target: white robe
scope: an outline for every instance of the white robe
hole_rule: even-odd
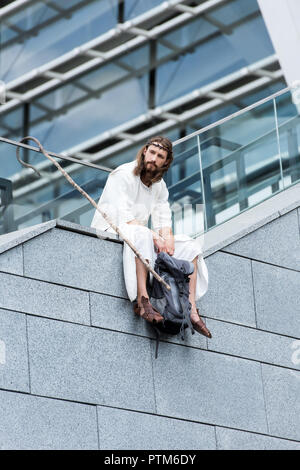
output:
[[[145,259],[148,259],[153,269],[157,254],[156,253],[151,232],[147,226],[150,214],[153,228],[157,233],[160,228],[172,226],[171,212],[168,200],[168,191],[164,179],[148,187],[142,183],[140,177],[132,174],[137,161],[134,161],[121,165],[111,172],[97,205],[109,215],[122,232],[135,246]],[[204,259],[200,239],[196,240],[184,234],[178,234],[174,236],[175,242],[175,251],[173,256],[178,259],[184,259],[191,262],[198,255],[197,266],[196,301],[200,299],[206,292],[208,288],[208,271]],[[129,299],[133,302],[137,296],[137,288],[135,254],[128,245],[124,242],[123,255],[123,269],[126,289]],[[98,232],[100,239],[103,231],[115,233],[115,232],[96,209],[91,225]],[[135,219],[144,225],[131,225],[126,223]],[[154,277],[150,273],[150,281]]]

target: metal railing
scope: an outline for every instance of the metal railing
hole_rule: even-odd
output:
[[[170,197],[177,205],[190,193],[189,204],[196,206],[199,202],[203,207],[203,231],[205,232],[292,185],[300,181],[300,154],[299,150],[300,128],[300,82],[298,81],[292,85],[195,132],[174,142],[175,162],[183,167],[181,173],[185,178],[173,183],[171,173],[168,182]],[[193,162],[193,170],[189,170],[188,161]],[[197,210],[194,206],[193,211],[195,216]],[[218,153],[221,158],[215,158]]]
[[[174,161],[166,176],[173,216],[173,233],[186,233],[192,236],[197,236],[205,232],[290,186],[300,181],[300,159],[299,155],[300,121],[300,85],[297,81],[292,87],[288,87],[223,119],[174,142]],[[0,233],[4,233],[58,217],[89,226],[94,210],[64,179],[48,160],[35,165],[44,176],[39,180],[31,170],[23,169],[19,172],[9,176],[1,175],[0,184],[1,205],[0,210]],[[98,199],[111,169],[74,156],[66,156],[48,152],[52,156],[60,160],[66,171],[76,176],[77,181],[94,199]],[[7,162],[7,151],[17,146],[21,147],[31,154],[38,154],[40,149],[0,137],[0,163],[2,157]]]
[[[192,137],[200,135],[212,129],[225,123],[254,109],[290,91],[294,91],[299,92],[299,97],[295,99],[299,102],[295,104],[300,104],[300,80],[297,80],[290,86],[284,88],[240,110],[227,116],[188,135],[184,137],[173,142],[173,147],[183,142],[192,138]]]

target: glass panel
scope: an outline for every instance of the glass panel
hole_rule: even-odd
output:
[[[70,148],[142,114],[148,110],[148,90],[149,82],[147,73],[141,74],[137,73],[146,68],[148,61],[148,44],[136,50],[131,52],[112,63],[108,63],[91,72],[37,98],[32,100],[30,104],[21,105],[13,111],[1,114],[0,125],[1,135],[12,140],[19,140],[20,136],[33,135],[47,148],[57,153]]]
[[[208,229],[226,220],[269,197],[282,189],[280,157],[279,153],[273,99],[210,130],[200,134],[201,146],[201,155],[203,170],[207,224]]]
[[[48,5],[44,2],[38,1],[19,11],[2,19],[1,33],[2,59],[1,63],[2,67],[0,79],[8,82],[54,59],[80,45],[104,33],[115,26],[117,21],[117,6],[109,0],[88,0],[84,2],[77,0],[68,0],[68,2],[52,1]]]
[[[11,140],[18,141],[22,138],[24,134],[23,121],[23,107],[21,106],[13,111],[4,115],[0,114],[0,136],[7,139]],[[2,144],[0,154],[0,177],[5,178],[10,176],[16,173],[20,170],[20,165],[16,158],[15,146],[6,144],[7,145]]]
[[[255,16],[258,11],[258,5],[256,0],[236,0],[220,6],[215,9],[209,13],[209,17],[220,22],[222,24],[228,26],[235,22],[242,21],[247,18],[251,15]]]
[[[142,147],[143,143],[141,143],[131,146],[125,150],[114,153],[111,152],[110,155],[101,160],[99,163],[100,164],[109,168],[114,169],[120,165],[134,160],[139,149]]]
[[[98,94],[95,88],[99,88],[103,82],[97,79],[97,75],[101,77],[101,73],[94,73],[94,80],[85,79],[83,90],[76,86],[77,82],[60,88],[37,100],[33,101],[32,106],[30,129],[31,134],[40,140],[44,146],[58,153],[115,127],[146,112],[147,108],[147,102],[145,98],[148,82],[147,77],[133,78],[120,82],[117,86],[110,88],[113,83],[113,73],[111,75],[112,83]],[[113,71],[114,67],[110,65],[106,68],[106,72]],[[43,110],[40,116],[41,111],[40,106]]]
[[[165,57],[172,51],[173,59],[157,67],[157,87],[156,104],[160,105],[221,78],[274,53],[274,50],[258,7],[256,0],[236,0],[231,2],[225,7],[210,10],[207,14],[192,20],[187,24],[158,39],[158,59]],[[180,48],[182,52],[179,56],[175,54],[176,48]],[[223,23],[222,13],[226,12]],[[243,9],[246,2],[247,9]],[[189,73],[192,69],[193,73]]]
[[[221,124],[188,139],[174,146],[174,161],[165,178],[169,191],[169,200],[172,211],[174,233],[197,237],[214,226],[227,220],[270,197],[288,186],[300,180],[299,136],[300,87],[291,93],[287,92]],[[83,196],[69,184],[52,163],[42,155],[30,150],[23,151],[22,159],[29,161],[41,170],[41,179],[30,169],[24,169],[16,159],[14,146],[0,141],[0,185],[1,189],[0,226],[0,234],[59,217],[89,226],[95,210]],[[97,203],[109,173],[61,159],[58,159],[74,180],[84,188]],[[114,166],[134,159],[140,143],[123,152],[114,155]],[[178,136],[178,130],[173,130],[169,136],[172,140]]]
[[[204,232],[204,220],[202,192],[198,140],[196,136],[174,147],[174,160],[166,176],[166,181],[169,192],[169,202],[171,207],[172,213],[173,230],[174,234],[185,234],[194,237],[198,236]]]
[[[214,108],[206,112],[191,122],[189,125],[187,134],[192,133],[211,124],[215,123],[220,120],[230,115],[275,93],[281,90],[287,86],[285,81],[282,79],[274,83],[265,86],[261,89],[257,89],[250,93],[235,100],[235,103],[229,103],[215,109]]]
[[[146,142],[148,140],[146,139],[138,143],[127,148],[123,151],[119,151],[115,153],[111,152],[109,156],[103,159],[99,163],[104,166],[114,169],[118,166],[125,163],[135,160],[137,153]],[[165,131],[163,134],[164,137],[166,137],[172,141],[174,141],[180,138],[179,133],[179,129],[174,129],[169,131]]]
[[[41,154],[28,149],[20,151],[20,158],[24,161],[28,158],[41,173],[41,178],[31,169],[25,168],[16,160],[16,147],[0,141],[0,188],[1,195],[0,218],[0,234],[9,232],[57,218],[67,220],[85,226],[90,226],[95,210],[89,201],[75,188],[70,184],[52,162]],[[59,158],[54,159],[65,169],[75,182],[81,186],[97,203],[104,187],[109,173],[105,171],[64,160]],[[17,161],[18,171],[3,178],[2,169],[6,167],[8,157]]]
[[[291,92],[286,93],[276,98],[276,106],[279,130],[279,134],[280,150],[282,158],[282,162],[284,179],[284,186],[286,187],[300,180],[300,86]]]

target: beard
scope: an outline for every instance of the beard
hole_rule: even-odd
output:
[[[149,163],[144,164],[145,172],[152,175],[156,175],[157,174],[159,170],[157,168],[155,164],[152,164],[148,162]]]
[[[144,178],[152,183],[160,180],[165,170],[163,170],[159,168],[154,164],[150,164],[150,162],[146,163],[143,160],[142,164],[142,168],[140,174],[141,177]]]
[[[143,162],[143,166],[141,174],[147,177],[151,180],[160,173],[160,171],[156,166],[155,164],[150,164],[150,162],[147,163]]]

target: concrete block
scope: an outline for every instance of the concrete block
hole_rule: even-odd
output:
[[[298,199],[297,201],[289,202],[291,203],[287,202],[287,203],[286,207],[285,207],[279,211],[280,215],[283,215],[295,209],[299,209],[298,208],[300,205],[300,200]],[[300,193],[299,191],[300,187],[298,189],[298,194]]]
[[[79,233],[96,235],[98,238],[116,241],[116,240],[120,242],[118,243],[123,243],[118,234],[114,232],[101,231],[90,226],[85,226],[72,222],[62,219],[56,219],[56,227],[68,229]]]
[[[298,371],[262,364],[262,374],[264,387],[268,424],[269,424],[270,434],[280,437],[292,439],[300,441],[300,402],[299,398],[300,386],[300,372]],[[298,358],[299,356],[299,348],[298,350]]]
[[[268,223],[286,213],[300,206],[299,194],[300,184],[296,184],[276,194],[255,206],[250,208],[231,219],[215,227],[205,235],[205,257],[229,245],[251,233]]]
[[[23,228],[0,236],[0,254],[19,245],[27,240],[31,239],[39,235],[44,232],[52,229],[56,224],[56,219],[49,221],[43,223],[28,227]]]
[[[253,433],[246,432],[225,428],[216,427],[217,445],[217,450],[300,450],[300,442],[291,441]]]
[[[29,381],[28,358],[26,330],[26,319],[25,315],[10,311],[0,309],[0,388],[29,392]]]
[[[295,209],[271,222],[241,239],[227,246],[224,251],[237,254],[276,265],[293,269],[300,270],[300,243],[298,219],[297,214],[297,210]]]
[[[190,422],[152,415],[124,410],[109,408],[98,406],[99,437],[101,450],[107,449],[122,450],[182,450],[199,449],[212,450],[216,449],[214,426],[205,425],[198,423]]]
[[[85,324],[90,324],[89,299],[88,292],[81,291],[61,286],[9,274],[4,273],[0,273],[0,307],[12,310],[69,321]]]
[[[300,369],[300,364],[293,364],[291,357],[293,352],[292,346],[293,340],[285,336],[270,333],[251,328],[211,319],[207,319],[206,323],[212,334],[212,338],[208,340],[208,349],[214,351],[220,352],[254,360],[296,369]]]
[[[87,405],[68,402],[22,394],[0,391],[0,449],[13,450],[98,450],[97,424],[96,407]]]
[[[245,259],[237,256],[233,256],[227,253],[218,252],[205,259],[209,274],[209,287],[207,293],[197,303],[199,310],[204,316],[227,320],[246,325],[255,326],[255,318],[252,279],[251,267],[250,260]]]
[[[134,314],[133,307],[133,303],[126,299],[90,292],[91,323],[95,326],[118,331],[134,333],[134,334],[146,336],[149,334],[154,336],[151,330],[147,328],[146,321]]]
[[[165,342],[177,344],[182,346],[186,346],[201,349],[207,349],[207,338],[201,334],[200,334],[196,332],[192,335],[192,334],[189,328],[184,331],[186,332],[185,333],[184,340],[182,340],[180,334],[179,334],[175,336],[162,334],[160,340],[160,342]],[[206,320],[203,316],[202,318],[205,324]]]
[[[91,317],[92,325],[103,328],[135,334],[152,338],[156,337],[152,326],[133,312],[133,304],[128,300],[90,292],[90,297]],[[189,331],[186,332],[184,341],[182,341],[180,335],[173,336],[169,335],[161,335],[161,341],[166,341],[183,345],[197,347],[203,349],[207,349],[207,343],[205,337],[196,333],[193,336]]]
[[[214,227],[208,232],[205,235],[204,255],[209,256],[215,252],[223,249],[253,232],[257,230],[261,227],[281,216],[280,215],[279,211],[272,207],[271,210],[265,211],[262,204],[259,205],[239,214],[232,219],[227,220],[221,224]]]
[[[267,429],[260,364],[246,360],[223,355],[216,353],[162,343],[158,359],[153,359],[155,389],[156,393],[157,412],[163,415],[218,425],[239,428],[245,430],[266,433]]]
[[[17,274],[23,275],[23,260],[22,245],[20,245],[1,254],[0,255],[0,271]]]
[[[114,332],[97,328],[93,328],[34,317],[29,317],[28,322],[28,331],[32,393],[66,399],[153,412],[155,408],[150,347],[148,339],[126,334]]]
[[[257,322],[258,328],[288,335],[299,338],[300,336],[300,305],[299,301],[300,281],[300,273],[295,271],[253,261],[253,277]]]
[[[24,244],[24,273],[26,276],[70,286],[127,298],[127,294],[123,274],[123,245],[119,243],[107,241],[73,232],[57,228],[41,235],[39,237],[29,241]]]

